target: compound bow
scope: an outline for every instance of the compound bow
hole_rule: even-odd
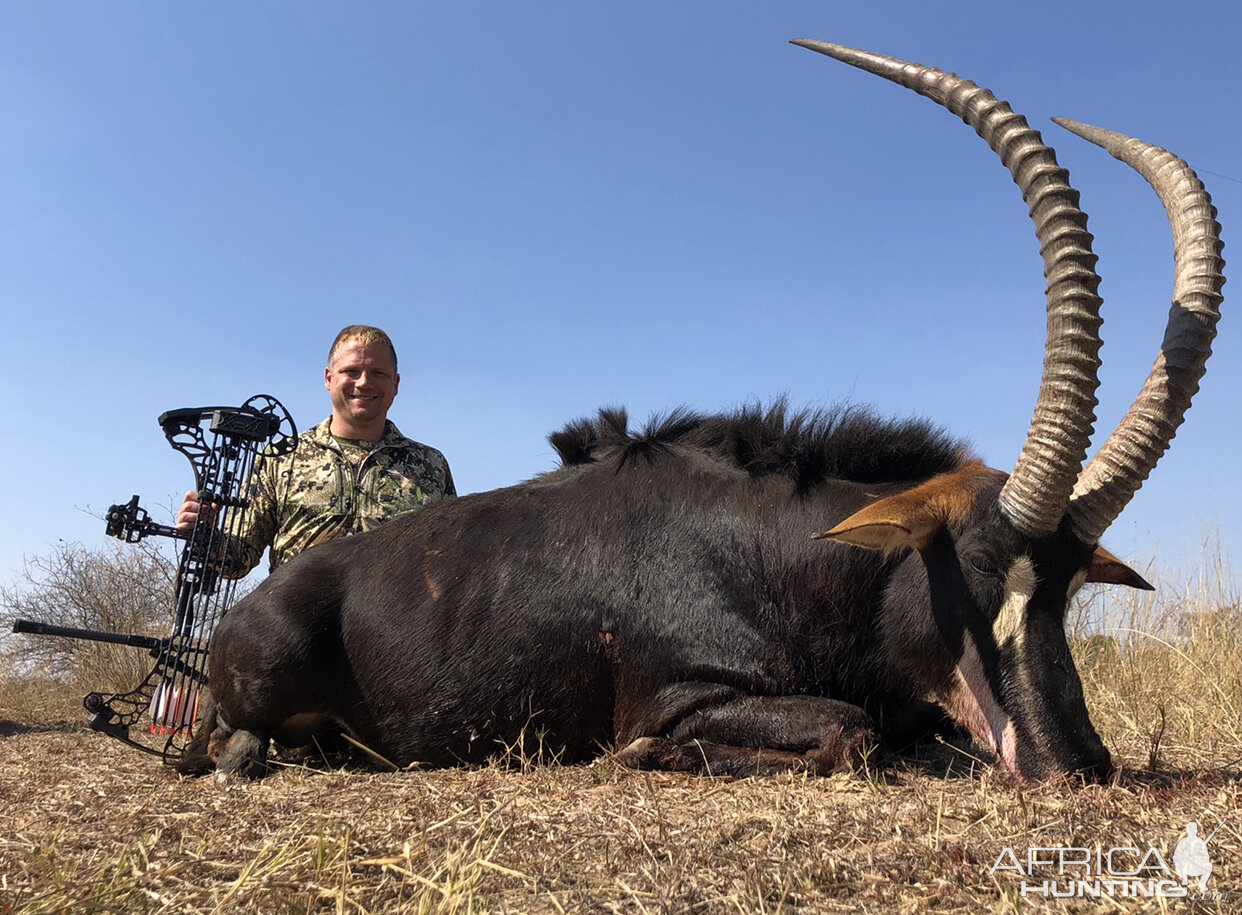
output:
[[[29,620],[17,620],[12,631],[123,644],[148,649],[156,662],[147,677],[131,691],[109,695],[93,691],[83,698],[90,727],[145,752],[161,756],[170,766],[182,757],[196,719],[200,689],[207,683],[206,662],[213,627],[231,604],[243,565],[239,534],[249,502],[243,491],[260,450],[271,456],[285,455],[297,447],[297,429],[285,408],[275,398],[260,393],[238,407],[185,408],[166,412],[157,419],[172,447],[190,459],[202,506],[194,527],[187,530],[152,522],[135,494],[128,503],[110,506],[106,519],[106,533],[133,544],[152,534],[186,541],[178,561],[171,632],[164,638],[56,626]],[[151,718],[150,733],[165,738],[162,750],[130,737],[130,729],[146,714]]]

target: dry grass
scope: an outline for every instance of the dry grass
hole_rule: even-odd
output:
[[[0,789],[7,802],[0,820],[0,905],[24,912],[658,912],[1037,911],[1046,906],[1073,911],[1102,911],[1099,901],[1057,903],[1020,899],[1013,874],[989,872],[1004,846],[1023,856],[1028,845],[1155,845],[1167,858],[1188,819],[1212,824],[1238,815],[1241,791],[1237,777],[1213,770],[1165,781],[1126,776],[1108,786],[1018,790],[991,768],[944,778],[914,768],[875,778],[848,776],[820,779],[790,776],[736,781],[630,772],[605,759],[587,767],[537,767],[525,772],[497,768],[388,774],[291,769],[259,783],[182,780],[104,738],[79,733],[29,732],[0,741]],[[1214,887],[1239,893],[1242,823],[1231,820],[1213,841]],[[1232,912],[1226,901],[1197,911]],[[1122,910],[1160,910],[1128,903]]]
[[[1192,591],[1107,608],[1088,603],[1084,616],[1108,631],[1076,639],[1092,717],[1123,768],[1112,784],[1092,786],[1058,783],[1025,790],[955,747],[935,746],[922,758],[883,772],[819,779],[792,775],[736,781],[624,770],[606,757],[589,766],[496,766],[450,771],[383,773],[352,769],[290,767],[258,783],[182,780],[152,759],[62,720],[81,721],[75,699],[59,704],[19,683],[0,691],[0,863],[0,912],[364,913],[567,912],[833,913],[838,912],[1235,912],[1242,901],[1242,636],[1236,601]],[[1053,900],[1020,895],[1020,877],[992,867],[1007,846],[1023,859],[1030,847],[1156,847],[1171,864],[1173,847],[1191,819],[1212,831],[1213,891],[1227,896],[1209,901],[1134,898]],[[1035,880],[1057,877],[1044,866]]]
[[[1076,658],[1093,718],[1106,744],[1133,762],[1154,769],[1191,765],[1235,770],[1242,766],[1242,606],[1237,595],[1222,592],[1217,582],[1231,580],[1219,557],[1209,557],[1204,566],[1214,572],[1179,587],[1164,586],[1157,592],[1107,594],[1102,591],[1085,599],[1074,623]]]

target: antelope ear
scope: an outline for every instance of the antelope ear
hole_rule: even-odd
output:
[[[1086,582],[1121,585],[1141,590],[1154,590],[1154,587],[1135,571],[1101,546],[1096,547],[1088,573]]]
[[[887,555],[908,549],[924,550],[947,523],[964,518],[974,505],[979,482],[994,472],[972,461],[956,471],[942,474],[910,490],[875,501],[823,533],[812,535],[816,539],[828,539],[865,548],[881,550]]]
[[[828,539],[869,549],[880,550],[889,555],[909,549],[921,549],[930,544],[946,520],[935,511],[935,504],[917,497],[913,491],[879,500],[853,514],[827,531],[812,535],[814,539]]]
[[[811,535],[815,539],[826,539],[874,550],[881,550],[887,555],[914,547],[917,540],[921,542],[915,533],[897,519],[880,517],[878,513],[871,513],[872,506],[859,512],[827,531]]]

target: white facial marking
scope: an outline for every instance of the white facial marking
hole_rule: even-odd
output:
[[[1074,576],[1069,586],[1067,594],[1067,602],[1072,599],[1086,582],[1089,573],[1089,569],[1084,569]]]
[[[993,633],[996,645],[1003,648],[1011,639],[1020,647],[1027,607],[1034,594],[1037,581],[1033,563],[1028,556],[1019,556],[1015,560],[1005,576],[1003,601],[1001,609],[993,625]]]

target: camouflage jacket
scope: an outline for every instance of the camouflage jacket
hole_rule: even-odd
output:
[[[396,516],[456,493],[448,463],[440,451],[404,437],[389,420],[383,439],[369,447],[332,437],[329,418],[300,436],[297,450],[281,458],[265,454],[258,457],[246,491],[251,503],[239,531],[231,539],[230,547],[240,547],[242,574],[257,566],[266,547],[271,549],[270,568],[275,569],[305,549],[334,538],[370,530]]]

